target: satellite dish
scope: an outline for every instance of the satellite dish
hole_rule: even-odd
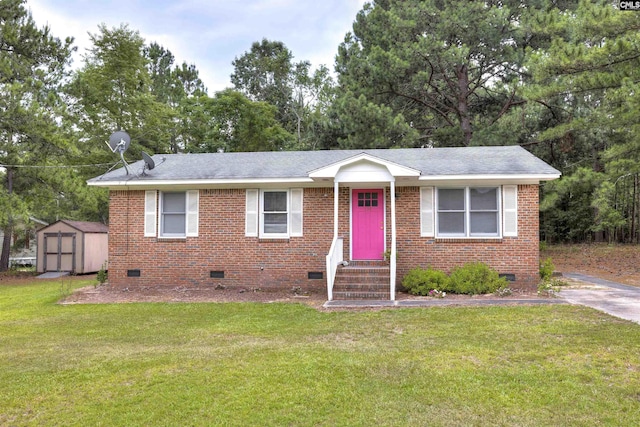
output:
[[[110,146],[112,152],[116,152],[123,153],[129,148],[130,144],[130,137],[127,132],[121,130],[115,132],[110,136],[108,145]]]
[[[129,175],[128,165],[124,158],[124,152],[129,148],[130,144],[130,137],[127,132],[121,130],[115,132],[111,135],[107,144],[110,148],[113,153],[119,153],[127,175]],[[119,163],[118,161],[114,167]],[[109,171],[114,168],[112,167]]]
[[[143,151],[142,153],[142,157],[145,164],[144,169],[146,170],[150,170],[154,169],[155,165],[154,161],[150,155]]]

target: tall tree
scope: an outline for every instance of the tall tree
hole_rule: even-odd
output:
[[[252,151],[271,151],[283,149],[290,145],[293,139],[292,135],[282,128],[275,117],[277,108],[265,102],[252,101],[238,91],[229,89],[216,93],[213,99],[207,96],[193,97],[187,100],[184,108],[188,110],[185,116],[192,131],[197,137],[186,147],[189,152],[206,152],[225,151],[229,152]]]
[[[194,64],[188,64],[184,61],[180,66],[176,66],[173,73],[178,80],[182,85],[184,93],[187,97],[196,96],[207,94],[207,89],[199,76],[199,72]]]
[[[581,0],[575,12],[570,13],[554,10],[536,15],[537,24],[553,39],[550,48],[533,54],[529,66],[533,73],[536,84],[528,87],[527,96],[549,107],[553,114],[564,114],[564,120],[536,136],[539,141],[567,140],[566,152],[582,152],[582,158],[562,166],[566,176],[584,172],[579,169],[574,172],[573,164],[589,168],[594,175],[594,185],[586,190],[578,180],[567,178],[567,183],[561,186],[553,185],[547,188],[545,206],[562,209],[563,195],[569,193],[575,199],[583,200],[583,210],[592,212],[588,217],[591,224],[588,236],[597,239],[607,238],[622,241],[640,241],[640,201],[639,197],[640,167],[640,125],[637,118],[640,114],[640,56],[637,51],[640,44],[640,14],[619,10],[615,4],[605,0],[595,1]],[[571,191],[560,192],[565,186]],[[562,239],[566,237],[560,234],[555,238]]]
[[[85,64],[75,75],[69,90],[75,101],[72,105],[81,134],[82,146],[97,159],[104,162],[114,158],[105,145],[111,133],[121,129],[129,132],[132,142],[130,155],[138,156],[143,149],[152,152],[167,152],[170,147],[170,132],[172,124],[172,110],[166,103],[158,101],[152,92],[147,59],[144,55],[144,41],[137,31],[133,31],[125,25],[110,29],[103,25],[99,25],[99,33],[91,35],[93,46],[84,57]],[[170,97],[170,93],[162,96]]]
[[[143,51],[147,61],[147,67],[149,72],[150,82],[150,89],[158,101],[171,105],[175,105],[184,95],[183,86],[177,83],[173,72],[173,68],[175,59],[173,54],[168,50],[153,41],[152,43],[144,47]]]
[[[249,51],[233,61],[234,71],[230,78],[236,89],[253,101],[265,102],[276,107],[276,118],[284,129],[297,137],[286,149],[309,149],[320,148],[322,136],[319,131],[328,105],[326,101],[332,92],[334,83],[327,68],[323,64],[313,72],[309,61],[293,62],[293,53],[281,42],[264,39],[260,42],[254,42]]]
[[[234,59],[232,63],[234,71],[231,75],[231,81],[238,90],[254,101],[263,101],[275,106],[277,110],[277,119],[282,123],[287,123],[288,107],[291,102],[290,76],[294,67],[292,63],[293,53],[281,42],[264,39],[260,42],[254,42],[250,50],[238,58]]]
[[[172,153],[177,153],[184,149],[192,137],[190,128],[186,124],[184,115],[188,112],[184,109],[186,99],[193,96],[206,95],[206,89],[195,66],[184,63],[180,66],[174,66],[174,56],[170,51],[156,43],[152,43],[144,48],[144,52],[148,62],[148,66],[151,82],[151,92],[155,97],[157,101],[168,106],[170,113],[167,118],[171,125],[169,130],[170,136],[170,149]]]
[[[327,67],[323,65],[312,72],[310,62],[302,61],[294,65],[290,80],[292,94],[289,109],[293,127],[292,131],[296,137],[295,149],[304,150],[322,148],[320,139],[315,128],[323,122],[332,98],[334,82]]]
[[[21,0],[3,0],[0,9],[0,163],[5,169],[0,174],[2,185],[0,192],[0,225],[4,232],[0,262],[0,272],[8,268],[10,249],[10,241],[15,221],[30,211],[29,191],[38,184],[34,169],[24,168],[35,160],[46,159],[52,163],[68,149],[68,142],[59,136],[58,123],[63,111],[64,105],[59,96],[59,88],[65,72],[65,67],[69,62],[72,39],[61,40],[51,35],[48,27],[38,28]]]
[[[525,76],[523,66],[526,50],[541,41],[524,26],[526,14],[548,2],[513,0],[373,0],[358,13],[352,32],[348,34],[339,49],[336,68],[339,76],[340,98],[337,103],[340,124],[345,134],[341,142],[342,146],[387,145],[471,145],[478,130],[493,125],[515,106],[524,104],[524,100],[518,95],[517,88]],[[378,124],[368,132],[361,124],[373,119]]]

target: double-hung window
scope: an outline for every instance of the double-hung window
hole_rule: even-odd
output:
[[[442,237],[500,237],[500,192],[498,187],[467,187],[463,188],[437,188],[437,236]]]
[[[179,237],[186,236],[186,192],[163,192],[161,199],[161,220],[160,225],[161,231],[161,235],[167,237]]]
[[[270,235],[287,236],[288,232],[288,191],[264,191],[262,194],[262,212],[261,210],[262,221],[261,234],[266,235]]]
[[[158,221],[158,237],[171,238],[180,238],[198,235],[198,211],[199,193],[196,189],[189,191],[166,191],[160,192],[157,211]],[[156,199],[157,195],[156,191],[147,191],[145,194],[145,236],[154,237],[156,233]]]
[[[248,189],[246,193],[246,213],[245,236],[258,236],[264,238],[288,238],[294,236],[302,236],[302,207],[303,189],[268,190]]]

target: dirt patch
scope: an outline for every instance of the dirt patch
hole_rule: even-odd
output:
[[[267,291],[251,288],[208,288],[162,287],[142,287],[134,289],[114,289],[107,284],[100,286],[90,286],[78,289],[73,294],[61,301],[62,304],[91,304],[114,303],[153,302],[215,302],[219,303],[228,302],[288,303],[301,303],[319,309],[327,301],[326,292],[299,293],[294,290],[271,290]],[[464,295],[447,294],[445,300],[454,300],[462,304],[467,300],[479,301],[498,298],[494,294],[470,296]],[[516,290],[512,295],[499,298],[506,302],[510,300],[535,299],[541,298],[534,292]],[[397,292],[396,300],[432,300],[435,298],[416,296],[401,292]]]
[[[581,245],[557,245],[551,246],[542,251],[540,259],[551,258],[557,272],[566,273],[576,272],[633,286],[640,286],[640,246],[635,245],[583,244]]]
[[[143,302],[249,302],[272,303],[301,303],[316,307],[320,307],[326,300],[326,293],[303,292],[297,289],[285,290],[270,290],[266,291],[258,288],[228,287],[191,288],[183,287],[145,287],[121,289],[117,289],[106,284],[99,286],[90,286],[79,289],[60,303],[67,304],[120,303]]]

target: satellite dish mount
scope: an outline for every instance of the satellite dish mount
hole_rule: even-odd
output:
[[[115,164],[109,171],[113,169],[117,165],[121,162],[125,166],[126,174],[129,175],[129,169],[128,164],[124,158],[124,152],[126,152],[130,145],[130,137],[127,132],[121,130],[115,132],[111,135],[107,144],[112,152],[120,154],[121,161]]]

